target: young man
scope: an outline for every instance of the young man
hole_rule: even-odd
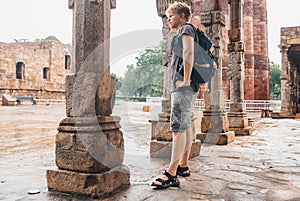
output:
[[[191,84],[191,75],[194,59],[194,45],[195,31],[191,25],[187,24],[191,18],[191,9],[186,3],[176,2],[169,6],[166,12],[170,28],[176,30],[177,33],[172,42],[172,57],[171,70],[172,78],[171,99],[172,103],[171,122],[171,129],[173,136],[171,162],[162,177],[155,180],[151,185],[157,187],[155,188],[164,189],[170,187],[179,187],[179,180],[177,179],[177,175],[184,176],[190,176],[188,165],[188,161],[193,139],[193,135],[191,125],[191,115],[194,101],[195,101],[197,89]],[[183,64],[183,75],[178,73],[179,69]]]

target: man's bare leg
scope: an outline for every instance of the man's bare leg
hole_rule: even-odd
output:
[[[186,133],[184,132],[173,132],[173,133],[172,152],[170,165],[169,166],[167,170],[171,175],[175,176],[176,174],[177,168],[180,161],[184,154],[186,147]]]
[[[188,161],[191,150],[193,139],[193,135],[192,128],[188,128],[186,131],[186,142],[185,151],[179,162],[180,167],[188,167]]]
[[[186,141],[186,133],[182,132],[173,132],[172,151],[171,159],[169,167],[167,168],[167,172],[171,174],[172,176],[176,176],[177,169],[179,162],[181,159],[185,151]],[[167,180],[168,178],[168,177],[164,175],[161,177],[163,180]],[[152,182],[159,185],[162,182],[156,181]]]

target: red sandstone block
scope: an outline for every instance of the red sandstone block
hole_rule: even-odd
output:
[[[228,33],[229,39],[231,42],[235,42],[240,41],[242,40],[241,36],[242,34],[242,30],[240,29],[230,29],[232,30],[228,30]]]

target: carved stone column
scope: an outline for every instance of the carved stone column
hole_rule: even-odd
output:
[[[66,111],[67,117],[60,122],[56,139],[56,160],[57,170],[47,170],[46,175],[49,190],[95,197],[99,197],[104,196],[122,187],[130,184],[129,180],[130,176],[129,170],[126,166],[122,165],[124,158],[124,143],[123,134],[120,130],[120,117],[116,116],[110,116],[114,105],[115,89],[115,81],[110,75],[109,57],[110,21],[111,8],[115,8],[116,4],[115,0],[106,1],[100,0],[69,0],[69,8],[73,10],[73,35],[72,74],[67,76],[66,81]]]
[[[296,118],[298,118],[299,120],[300,115],[299,117],[300,109],[300,73],[298,69],[299,68],[295,68],[296,72],[295,77],[295,89],[296,87],[295,92],[295,105],[294,110],[295,108],[294,114],[296,114]]]
[[[165,13],[170,4],[174,3],[177,0],[157,0],[157,9],[158,15],[162,18],[163,26],[163,31],[162,29],[163,35],[162,45],[163,53],[163,64],[165,67],[164,83],[163,90],[162,111],[158,114],[159,118],[155,129],[155,133],[156,139],[153,139],[150,144],[150,155],[153,157],[164,157],[169,158],[171,155],[171,149],[172,133],[170,130],[171,103],[171,95],[170,91],[171,85],[171,67],[170,69],[171,57],[170,51],[171,47],[171,42],[173,38],[176,33],[174,31],[170,30]],[[193,143],[190,158],[198,156],[200,152],[201,142],[196,139]],[[184,0],[183,2],[189,5],[193,9],[193,0]]]
[[[288,53],[287,53],[290,46],[291,45],[285,45],[283,44],[280,46],[282,58],[282,66],[280,80],[281,78],[281,117],[287,117],[293,114],[292,112],[291,97],[290,90],[291,92],[290,85],[290,78],[289,74],[290,64],[288,58]]]
[[[268,52],[268,45],[267,22],[267,9],[266,4],[267,0],[253,0],[253,15],[254,25],[253,23],[254,41],[253,45],[254,47],[254,80],[255,84],[254,93],[254,100],[270,100],[270,72]]]
[[[255,100],[255,90],[254,86],[255,86],[254,82],[255,78],[254,74],[255,70],[254,47],[254,29],[253,8],[253,0],[244,0],[244,5],[243,14],[244,22],[243,29],[244,27],[245,48],[245,69],[244,92],[245,100]],[[258,33],[261,34],[263,33]]]
[[[243,21],[243,0],[229,0],[230,8],[230,16],[231,28],[228,33],[230,42],[228,45],[229,57],[229,70],[230,74],[229,77],[231,82],[230,87],[230,97],[232,103],[230,106],[230,112],[228,112],[229,126],[229,130],[234,131],[236,135],[248,135],[252,133],[252,127],[248,127],[248,120],[244,102],[244,70],[244,53],[245,49],[244,44]]]
[[[201,14],[201,22],[206,28],[207,33],[212,40],[215,48],[214,52],[218,69],[216,74],[212,80],[211,92],[206,91],[204,99],[205,99],[205,111],[203,111],[203,115],[201,125],[201,129],[202,133],[197,134],[197,139],[199,139],[203,142],[213,144],[224,145],[233,142],[235,137],[234,132],[229,131],[229,126],[227,116],[224,110],[224,92],[222,88],[222,60],[223,54],[222,41],[223,37],[222,30],[225,26],[225,17],[221,10],[220,2],[217,0],[214,3],[213,11],[207,12]]]

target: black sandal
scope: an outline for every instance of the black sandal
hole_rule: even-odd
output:
[[[151,186],[155,186],[157,190],[158,189],[165,189],[171,187],[179,187],[180,185],[180,183],[178,179],[177,180],[177,176],[173,176],[165,170],[164,174],[162,174],[168,177],[168,180],[163,180],[162,178],[158,178],[154,181],[157,181],[161,183],[162,184],[156,184],[152,183]]]
[[[179,164],[177,170],[176,174],[183,177],[187,177],[190,176],[189,168],[187,167],[180,167]]]

